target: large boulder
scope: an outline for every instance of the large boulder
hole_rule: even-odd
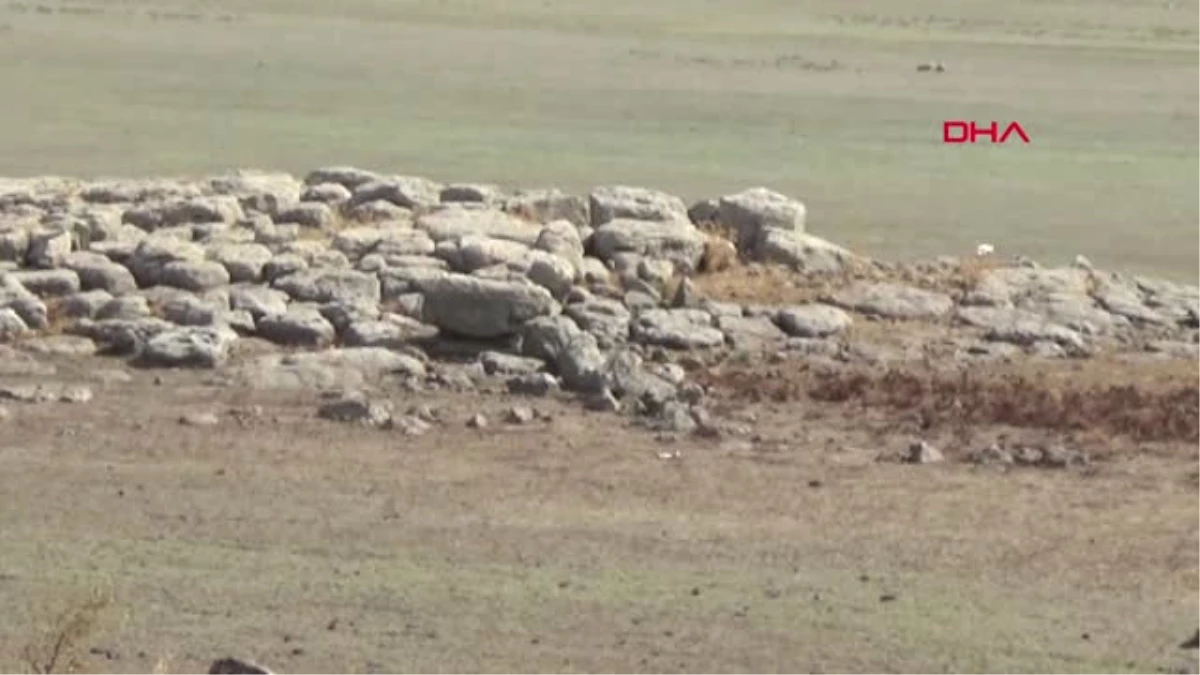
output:
[[[754,187],[735,194],[724,196],[718,201],[715,215],[717,224],[736,233],[736,243],[739,251],[754,253],[758,248],[766,231],[773,229],[802,233],[805,229],[806,209],[803,203],[763,187]]]
[[[265,214],[272,215],[299,202],[302,188],[301,182],[289,174],[277,172],[267,172],[255,170],[239,170],[232,173],[211,178],[209,182],[211,189],[218,194],[236,197],[243,209],[251,209]]]
[[[229,348],[237,338],[237,334],[227,327],[221,326],[210,326],[206,327],[188,327],[163,331],[148,339],[136,360],[136,364],[147,367],[177,367],[214,368],[222,364],[228,355]]]
[[[546,289],[528,282],[486,279],[460,274],[443,274],[443,276],[418,281],[418,289],[424,294],[423,321],[451,333],[474,338],[494,338],[514,334],[527,322],[538,317],[557,314],[561,308]]]
[[[477,235],[516,242],[533,247],[541,233],[542,226],[501,211],[492,209],[472,209],[459,206],[449,206],[424,214],[416,220],[415,227],[427,233],[434,242],[438,242],[473,235]]]
[[[378,276],[348,269],[307,269],[277,278],[272,283],[272,287],[287,293],[293,300],[311,302],[327,302],[337,300],[343,300],[349,302],[364,301],[379,303],[381,296],[381,285]]]
[[[706,239],[703,233],[687,220],[652,221],[624,219],[615,219],[607,222],[596,229],[591,238],[592,249],[597,257],[609,261],[621,254],[629,254],[658,259],[669,259],[695,270],[704,252]]]
[[[681,198],[660,191],[639,187],[614,185],[596,187],[589,196],[591,227],[597,227],[617,219],[625,219],[651,221],[688,221],[687,208]]]
[[[502,207],[504,211],[530,221],[548,223],[559,220],[567,221],[577,228],[590,225],[589,201],[582,197],[567,194],[556,188],[518,191],[504,200]]]
[[[953,300],[947,295],[902,284],[885,282],[879,283],[858,282],[846,288],[837,291],[823,298],[824,302],[865,314],[890,319],[935,319],[949,313],[954,306]]]
[[[707,312],[699,309],[678,308],[680,309],[650,309],[640,312],[632,322],[630,333],[632,339],[639,343],[677,349],[709,348],[722,346],[725,342],[725,335],[721,330],[713,326],[713,316]]]
[[[750,257],[763,262],[781,264],[802,272],[817,272],[832,273],[840,271],[850,262],[856,259],[855,255],[847,249],[812,235],[801,232],[776,228],[769,228],[761,231],[755,246],[748,250]]]
[[[525,324],[521,333],[523,355],[544,361],[558,374],[566,388],[577,391],[591,392],[600,391],[604,386],[603,374],[604,358],[593,336],[583,331],[568,317],[559,315],[539,317]]]

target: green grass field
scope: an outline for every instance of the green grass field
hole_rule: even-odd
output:
[[[1084,253],[1098,265],[1192,281],[1197,279],[1197,6],[1182,1],[1046,0],[1005,3],[955,0],[866,1],[660,0],[655,2],[359,0],[325,3],[286,1],[23,0],[0,4],[0,175],[197,175],[241,166],[299,171],[337,162],[449,180],[498,182],[511,187],[554,185],[578,191],[603,183],[644,184],[700,199],[763,183],[808,203],[811,231],[864,252],[894,258],[964,252],[982,241],[1056,265]],[[943,119],[1018,120],[1033,138],[1030,145],[943,145]],[[927,60],[943,60],[948,73],[917,73],[916,65]]]

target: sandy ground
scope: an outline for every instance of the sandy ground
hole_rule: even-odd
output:
[[[0,602],[0,668],[29,670],[29,650],[58,611],[100,591],[108,602],[73,646],[88,671],[196,671],[226,653],[259,660],[279,671],[968,671],[1063,672],[1196,670],[1195,651],[1178,648],[1198,625],[1196,366],[1193,360],[1123,368],[1103,361],[975,370],[970,391],[1014,395],[995,383],[1028,378],[1017,398],[1042,390],[1091,410],[1110,385],[1137,390],[1134,416],[1158,409],[1170,432],[1146,433],[1154,424],[1107,430],[1092,417],[1008,418],[1013,406],[976,406],[967,425],[934,395],[888,398],[884,374],[832,397],[829,380],[802,362],[719,364],[692,373],[713,386],[713,411],[745,428],[716,438],[663,436],[563,399],[512,399],[496,381],[473,393],[378,391],[401,410],[426,405],[443,420],[422,437],[316,419],[317,392],[257,392],[210,385],[207,373],[134,371],[109,358],[37,358],[56,365],[56,374],[33,374],[27,361],[9,353],[6,380],[87,384],[96,395],[90,403],[5,403],[9,418],[1,423]],[[1085,466],[980,466],[967,461],[971,451],[996,443],[1058,444],[1089,455]],[[944,450],[948,461],[920,466],[885,460],[920,438]],[[506,412],[519,403],[543,413],[526,425],[505,423]],[[215,412],[216,426],[182,425],[181,415]],[[490,421],[484,429],[467,428],[467,418],[481,411]]]

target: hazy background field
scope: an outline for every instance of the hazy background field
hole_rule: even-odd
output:
[[[961,252],[983,240],[1057,264],[1083,252],[1097,264],[1194,281],[1197,276],[1197,3],[1157,0],[891,1],[593,0],[342,0],[334,4],[275,0],[25,0],[0,4],[0,175],[196,174],[240,166],[302,170],[343,162],[446,180],[490,181],[518,187],[554,184],[577,191],[602,183],[646,184],[698,199],[761,183],[808,201],[813,232],[865,251],[894,257]],[[1033,138],[1030,145],[942,145],[943,119],[1018,120]],[[918,62],[944,60],[947,74],[917,73]]]

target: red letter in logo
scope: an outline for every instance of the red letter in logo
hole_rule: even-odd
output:
[[[987,128],[980,128],[972,122],[971,131],[972,143],[979,136],[987,136],[992,143],[997,143],[998,124],[994,121],[992,121]]]
[[[945,143],[962,143],[967,142],[968,136],[968,124],[963,121],[945,121],[943,124],[943,139]],[[955,135],[951,133],[953,129],[959,130],[961,135]]]
[[[1030,140],[1024,129],[1020,126],[1018,122],[1013,121],[1006,129],[1000,139],[1000,143],[1004,143],[1011,133],[1016,132],[1020,137],[1024,143],[1029,144]]]

